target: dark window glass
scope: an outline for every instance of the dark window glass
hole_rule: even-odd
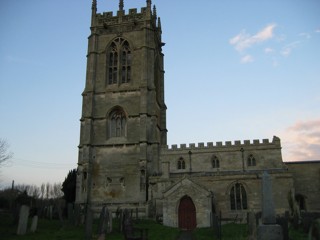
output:
[[[230,204],[231,210],[240,210],[247,209],[247,197],[245,189],[242,184],[238,183],[237,183],[233,185],[230,191]]]
[[[107,74],[108,78],[108,84],[127,83],[131,82],[131,68],[132,56],[128,42],[121,38],[118,38],[114,40],[109,49],[109,53],[108,68],[109,73]]]

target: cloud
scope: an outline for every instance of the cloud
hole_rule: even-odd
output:
[[[307,39],[310,39],[311,37],[312,36],[308,33],[301,33],[298,35]]]
[[[264,28],[253,36],[249,34],[244,30],[243,29],[240,33],[229,40],[229,43],[234,46],[237,51],[241,52],[246,49],[249,48],[255,44],[266,41],[267,40],[272,38],[273,37],[273,33],[276,26],[276,24],[269,24]]]
[[[315,119],[317,120],[313,120],[298,122],[286,129],[282,137],[283,143],[283,149],[284,149],[283,153],[285,157],[284,160],[286,161],[309,160],[320,160],[320,119]]]
[[[267,47],[269,48],[265,48],[264,51],[264,52],[268,54],[274,52],[274,49]]]
[[[289,130],[293,131],[304,132],[311,131],[320,127],[320,119],[318,120],[309,121],[303,122],[299,122],[292,126],[288,128]]]
[[[253,62],[254,60],[252,56],[250,55],[245,55],[245,56],[241,58],[241,63],[245,64],[246,63]]]
[[[296,41],[291,43],[283,47],[280,53],[281,53],[281,55],[285,56],[289,56],[294,48],[296,48],[300,43],[300,41]]]
[[[316,33],[320,33],[320,28],[318,29],[315,30]]]

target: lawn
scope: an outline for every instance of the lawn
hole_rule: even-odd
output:
[[[75,227],[67,224],[67,223],[62,226],[58,220],[39,219],[38,226],[38,230],[34,233],[28,233],[23,236],[16,236],[16,226],[12,226],[12,216],[9,214],[0,213],[0,239],[4,240],[75,240],[84,239],[84,226]],[[134,223],[136,227],[149,229],[149,240],[176,240],[179,235],[179,229],[167,227],[150,220],[139,220]],[[227,224],[222,226],[222,240],[243,240],[247,239],[247,226],[244,224]],[[197,229],[192,233],[196,240],[215,240],[217,239],[214,232],[211,228],[200,228],[202,229]],[[119,232],[119,221],[115,220],[113,226],[114,231],[106,236],[106,240],[122,240],[124,239],[123,235]],[[292,240],[304,240],[308,239],[306,234],[299,231],[295,231],[291,229],[289,233]],[[98,224],[94,224],[94,239],[97,239],[96,229]],[[31,221],[29,220],[29,225]]]

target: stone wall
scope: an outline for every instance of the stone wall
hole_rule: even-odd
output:
[[[294,182],[295,194],[297,194],[304,196],[307,211],[320,211],[320,206],[319,202],[320,196],[320,161],[303,161],[299,162],[286,162],[289,172],[293,173]]]

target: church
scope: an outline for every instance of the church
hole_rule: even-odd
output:
[[[271,139],[200,143],[167,146],[166,109],[164,79],[164,61],[161,20],[157,15],[156,7],[152,5],[151,0],[146,0],[146,5],[140,9],[129,9],[126,13],[123,0],[119,0],[119,8],[117,12],[97,13],[97,0],[92,1],[91,33],[88,39],[87,65],[85,89],[82,94],[83,100],[82,109],[76,194],[76,203],[90,206],[95,213],[99,213],[101,207],[105,205],[114,213],[119,209],[134,209],[141,217],[162,218],[164,225],[186,229],[210,226],[212,217],[221,212],[223,219],[244,219],[248,211],[261,212],[261,183],[263,171],[267,171],[272,178],[273,198],[277,213],[281,214],[289,210],[288,195],[293,194],[301,210],[320,211],[320,161],[288,162],[284,163],[282,159],[280,139],[275,136]]]

